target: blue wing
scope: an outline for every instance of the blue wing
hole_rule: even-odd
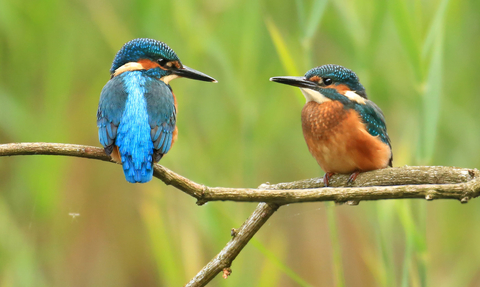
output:
[[[149,117],[149,124],[151,128],[151,137],[154,147],[155,153],[154,162],[157,162],[165,154],[170,150],[172,144],[173,134],[176,124],[176,110],[174,97],[169,85],[164,83],[164,82],[150,78],[152,79],[146,82],[146,89],[145,98],[147,102],[147,110]]]
[[[130,182],[146,182],[151,179],[153,171],[151,162],[157,162],[170,149],[176,122],[176,110],[174,96],[169,86],[163,82],[137,72],[126,72],[111,79],[102,90],[97,115],[97,125],[99,129],[99,138],[107,154],[111,154],[114,147],[117,145],[126,178]]]
[[[366,105],[360,104],[355,104],[354,108],[360,115],[362,119],[366,126],[368,132],[373,136],[379,136],[380,139],[391,148],[391,144],[387,131],[384,114],[378,106],[370,100],[366,100]],[[388,165],[392,166],[393,154]]]
[[[144,96],[147,102],[147,110],[149,117],[149,123],[151,130],[151,139],[154,145],[155,153],[155,162],[161,159],[161,157],[169,151],[171,147],[173,135],[176,124],[176,109],[173,96],[170,87],[163,82],[149,78],[145,84],[145,92]],[[104,87],[101,94],[97,115],[97,123],[100,142],[105,148],[106,152],[110,154],[113,148],[117,134],[117,130],[123,113],[128,95],[125,90],[121,77],[114,77]]]
[[[112,152],[117,134],[117,130],[124,110],[126,101],[128,96],[124,88],[122,80],[118,77],[113,77],[104,87],[101,93],[97,115],[97,123],[100,143],[103,145],[108,155]]]

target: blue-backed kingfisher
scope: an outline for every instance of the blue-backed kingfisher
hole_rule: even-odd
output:
[[[357,176],[361,172],[385,168],[392,165],[392,153],[390,141],[387,132],[384,115],[378,106],[367,98],[365,89],[354,72],[339,65],[324,65],[310,70],[302,77],[271,77],[271,81],[289,85],[299,87],[306,98],[306,104],[303,108],[301,118],[304,137],[310,152],[325,172],[324,183],[326,187],[330,178],[334,173],[351,174],[348,182],[353,182]]]
[[[139,38],[126,43],[118,52],[115,57],[110,70],[111,78],[104,87],[101,93],[97,115],[97,123],[100,142],[104,147],[106,153],[110,155],[114,161],[122,164],[126,180],[132,183],[143,183],[151,180],[153,173],[153,164],[159,161],[170,149],[177,137],[178,130],[176,126],[177,110],[176,99],[169,84],[170,80],[181,77],[211,82],[217,82],[214,78],[183,65],[173,50],[164,43],[153,39]]]

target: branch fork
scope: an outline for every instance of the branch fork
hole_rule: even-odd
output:
[[[240,228],[231,230],[231,239],[223,249],[192,279],[184,286],[204,286],[221,272],[225,280],[232,273],[231,264],[253,236],[274,213],[284,204],[319,201],[333,201],[338,204],[358,205],[360,201],[369,200],[399,199],[416,198],[430,201],[438,199],[456,199],[462,203],[466,203],[480,195],[480,170],[453,167],[431,166],[409,166],[390,168],[362,173],[357,178],[353,184],[346,186],[348,175],[335,175],[329,181],[329,187],[323,187],[323,178],[315,178],[292,182],[275,184],[265,183],[256,188],[236,188],[210,187],[196,183],[156,163],[154,167],[154,176],[166,184],[171,185],[197,199],[197,204],[202,205],[210,201],[260,202],[250,217],[244,222]],[[31,155],[58,155],[80,157],[112,162],[110,156],[106,155],[102,148],[82,145],[50,143],[12,143],[8,144],[0,144],[0,156]]]

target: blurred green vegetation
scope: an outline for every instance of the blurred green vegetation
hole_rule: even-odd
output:
[[[0,0],[0,142],[63,142],[98,146],[96,112],[100,91],[109,78],[108,71],[116,51],[131,38],[148,37],[164,41],[176,51],[183,63],[217,78],[218,85],[180,79],[171,83],[178,100],[179,139],[161,164],[197,182],[212,186],[253,187],[267,181],[274,183],[319,176],[323,174],[305,146],[300,125],[300,113],[304,100],[299,90],[268,82],[270,76],[301,75],[311,67],[331,63],[343,65],[357,72],[370,98],[384,110],[392,143],[395,166],[421,164],[480,167],[478,144],[480,140],[478,83],[480,60],[480,2],[439,0],[293,1],[221,0],[133,1],[93,0],[45,1]],[[231,228],[240,226],[257,205],[253,204],[218,202],[197,207],[193,199],[157,180],[142,185],[125,182],[120,166],[91,160],[49,156],[0,158],[0,286],[183,286],[229,241]],[[465,206],[453,201],[397,201],[363,202],[356,208],[317,203],[288,205],[280,209],[233,263],[230,279],[216,278],[209,286],[478,286],[480,279],[480,233],[476,219],[480,219],[480,203],[475,200]]]

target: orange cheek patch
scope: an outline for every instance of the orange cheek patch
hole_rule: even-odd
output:
[[[338,84],[333,86],[330,88],[336,89],[339,94],[344,95],[346,91],[351,91],[351,90],[347,85],[343,84]]]
[[[167,63],[167,66],[171,68],[172,67],[174,66],[175,68],[180,69],[181,67],[180,63],[177,61],[171,61]]]
[[[320,81],[320,77],[318,76],[313,76],[311,77],[307,80],[314,82],[319,82]]]
[[[148,59],[142,59],[137,62],[142,65],[145,70],[156,68],[161,66],[157,63]]]

